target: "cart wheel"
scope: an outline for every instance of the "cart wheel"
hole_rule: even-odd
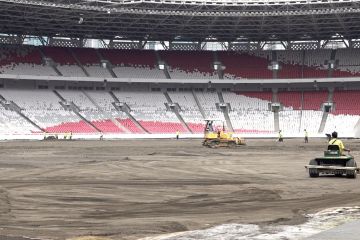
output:
[[[319,173],[318,169],[313,168],[309,168],[309,175],[312,179],[313,178],[319,177]],[[309,165],[318,165],[317,161],[313,159],[311,161],[310,159]]]
[[[346,177],[349,178],[356,178],[357,176],[357,170],[347,170],[346,173]],[[354,159],[351,159],[346,162],[346,167],[357,167],[357,165]]]

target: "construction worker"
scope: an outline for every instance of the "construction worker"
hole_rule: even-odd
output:
[[[308,133],[306,129],[304,129],[304,136],[305,134],[304,142],[307,143],[308,143]]]
[[[345,147],[342,141],[338,139],[337,140],[338,134],[335,130],[332,134],[332,138],[329,142],[329,145],[338,145],[340,150],[340,154],[343,155],[343,151],[350,151],[350,149],[345,148]]]
[[[283,142],[283,137],[282,132],[283,131],[279,130],[278,135],[278,142]]]

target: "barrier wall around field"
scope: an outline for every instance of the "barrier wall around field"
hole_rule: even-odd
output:
[[[103,140],[114,140],[137,139],[176,139],[176,134],[72,134],[72,140],[100,140],[101,136]],[[44,140],[44,134],[0,134],[0,141],[15,140]],[[272,133],[270,134],[234,134],[233,137],[239,137],[247,139],[257,139],[255,138],[264,139],[277,139],[278,135],[277,133]],[[203,139],[204,135],[202,134],[180,134],[179,137],[181,139]],[[69,141],[68,136],[62,133],[58,133],[58,141]],[[296,135],[291,135],[283,134],[283,138],[304,138],[304,135],[300,134]],[[327,136],[324,134],[310,134],[308,138],[324,138]],[[354,138],[354,136],[347,135],[349,136],[340,136],[343,138]],[[63,138],[66,136],[66,139]]]

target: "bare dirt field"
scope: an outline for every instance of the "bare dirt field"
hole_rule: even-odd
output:
[[[321,156],[326,146],[326,139],[310,139],[310,144],[304,144],[301,139],[286,140],[282,143],[277,143],[273,140],[260,140],[250,139],[247,146],[234,149],[209,149],[201,146],[201,140],[148,140],[41,142],[0,142],[0,239],[20,239],[15,237],[25,236],[42,239],[64,239],[87,235],[100,236],[116,240],[121,239],[133,239],[160,234],[204,228],[225,223],[292,224],[297,224],[305,221],[303,213],[311,213],[328,207],[360,205],[359,179],[352,179],[331,177],[309,178],[304,166],[312,157]],[[346,147],[351,148],[356,160],[360,161],[360,140],[345,140]]]

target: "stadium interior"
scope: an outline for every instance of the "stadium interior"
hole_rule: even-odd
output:
[[[259,137],[274,136],[280,130],[288,137],[302,136],[305,128],[313,137],[335,130],[341,132],[341,136],[354,137],[360,134],[360,111],[357,106],[359,97],[360,55],[358,1],[347,0],[311,1],[306,0],[294,1],[202,1],[195,12],[193,1],[159,1],[143,0],[121,1],[76,1],[72,4],[62,1],[17,1],[1,0],[3,15],[0,19],[0,132],[1,138],[29,138],[46,134],[61,134],[70,133],[87,138],[96,135],[114,138],[123,137],[169,137],[178,132],[187,137],[199,137],[203,132],[205,119],[215,119],[225,123],[227,130],[244,136]],[[44,17],[44,12],[51,12],[51,16]],[[23,18],[18,13],[26,12]]]
[[[312,237],[356,219],[351,231],[336,230],[331,239],[359,239],[360,231],[360,193],[357,162],[360,152],[360,0],[0,0],[0,240],[261,240],[329,239]]]

